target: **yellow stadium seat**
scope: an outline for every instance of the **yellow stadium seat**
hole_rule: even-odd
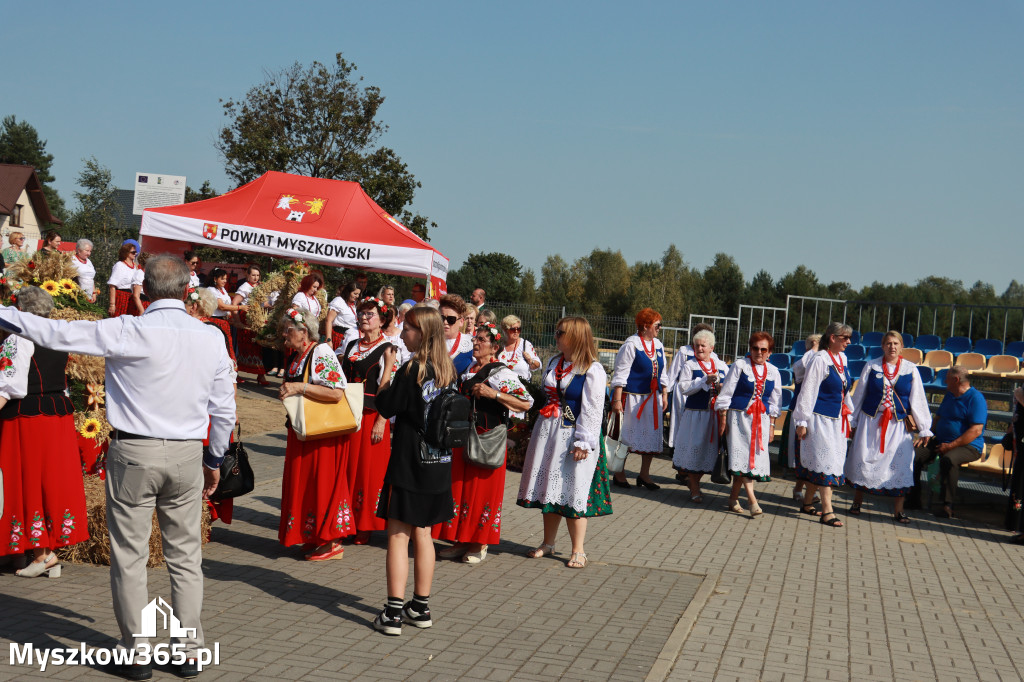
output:
[[[1001,444],[997,443],[989,447],[988,456],[968,464],[968,468],[971,470],[985,473],[1002,474],[1010,470],[1012,458],[1012,451],[1006,451]]]
[[[985,371],[989,373],[1001,375],[1012,374],[1016,373],[1020,370],[1018,358],[1008,355],[995,355],[990,358]]]
[[[953,366],[954,360],[952,353],[944,350],[931,350],[925,355],[923,364],[937,371],[942,369],[946,369]]]
[[[914,348],[904,348],[901,352],[901,356],[911,362],[918,365],[922,364],[924,357],[923,353],[920,349]]]
[[[981,353],[968,352],[959,354],[956,358],[955,365],[966,368],[970,372],[975,372],[984,370],[986,366],[985,357]]]
[[[789,415],[789,410],[783,410],[775,420],[775,424],[774,433],[776,438],[782,435],[784,425]]]

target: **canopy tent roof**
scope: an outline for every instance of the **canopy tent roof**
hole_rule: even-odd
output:
[[[449,260],[378,206],[357,183],[272,172],[267,172],[258,179],[221,196],[192,203],[144,210],[140,233],[145,243],[146,237],[196,244],[206,243],[216,248],[303,260],[313,263],[359,269],[403,276],[417,276],[445,282]]]

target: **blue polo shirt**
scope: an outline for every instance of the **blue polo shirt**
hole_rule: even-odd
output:
[[[987,422],[987,405],[984,397],[977,389],[970,387],[964,394],[958,397],[948,392],[945,395],[937,413],[938,423],[933,430],[935,437],[940,444],[949,443],[957,439],[973,425],[980,424],[984,427]],[[976,439],[969,444],[979,452],[983,451],[983,435],[979,435]]]

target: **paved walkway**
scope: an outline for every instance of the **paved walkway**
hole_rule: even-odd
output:
[[[786,480],[759,485],[764,516],[755,520],[724,511],[725,488],[709,485],[704,505],[693,505],[672,479],[668,461],[657,460],[653,469],[662,491],[629,490],[614,496],[615,515],[591,521],[586,542],[592,565],[580,572],[564,567],[569,541],[562,528],[559,557],[528,561],[521,553],[540,542],[540,515],[514,505],[520,475],[508,473],[503,515],[503,541],[479,567],[439,561],[431,602],[435,627],[421,631],[407,627],[401,638],[379,636],[368,625],[385,598],[383,537],[375,536],[371,546],[349,547],[343,560],[313,564],[297,560],[298,551],[279,547],[276,536],[284,439],[280,432],[248,440],[259,485],[254,493],[237,502],[235,523],[215,526],[213,543],[205,546],[206,598],[203,623],[208,641],[220,643],[221,665],[202,676],[219,680],[254,679],[723,680],[988,680],[1024,678],[1024,603],[1021,549],[1001,542],[1006,534],[979,521],[939,519],[914,511],[910,527],[891,523],[887,508],[869,503],[860,519],[842,516],[848,527],[834,530],[796,513]],[[32,642],[39,646],[111,646],[115,634],[106,567],[69,565],[59,580],[26,580],[0,573],[0,678],[111,679],[96,670],[51,667],[45,674],[9,663],[8,642]],[[167,572],[150,570],[150,596],[169,596]]]

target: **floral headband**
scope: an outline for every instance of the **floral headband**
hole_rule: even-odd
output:
[[[375,304],[379,308],[382,313],[388,313],[388,306],[381,300],[376,297],[364,297],[359,305],[367,302],[371,302]]]
[[[200,296],[197,291],[193,287],[189,287],[186,292],[186,302],[190,304],[192,303],[196,303],[200,300]]]
[[[477,325],[477,329],[478,331],[482,328],[487,330],[491,335],[495,341],[500,341],[501,335],[496,325],[490,322],[487,322],[481,325]]]
[[[293,308],[289,308],[286,312],[286,316],[295,322],[301,324],[305,324],[304,317],[297,309]]]

